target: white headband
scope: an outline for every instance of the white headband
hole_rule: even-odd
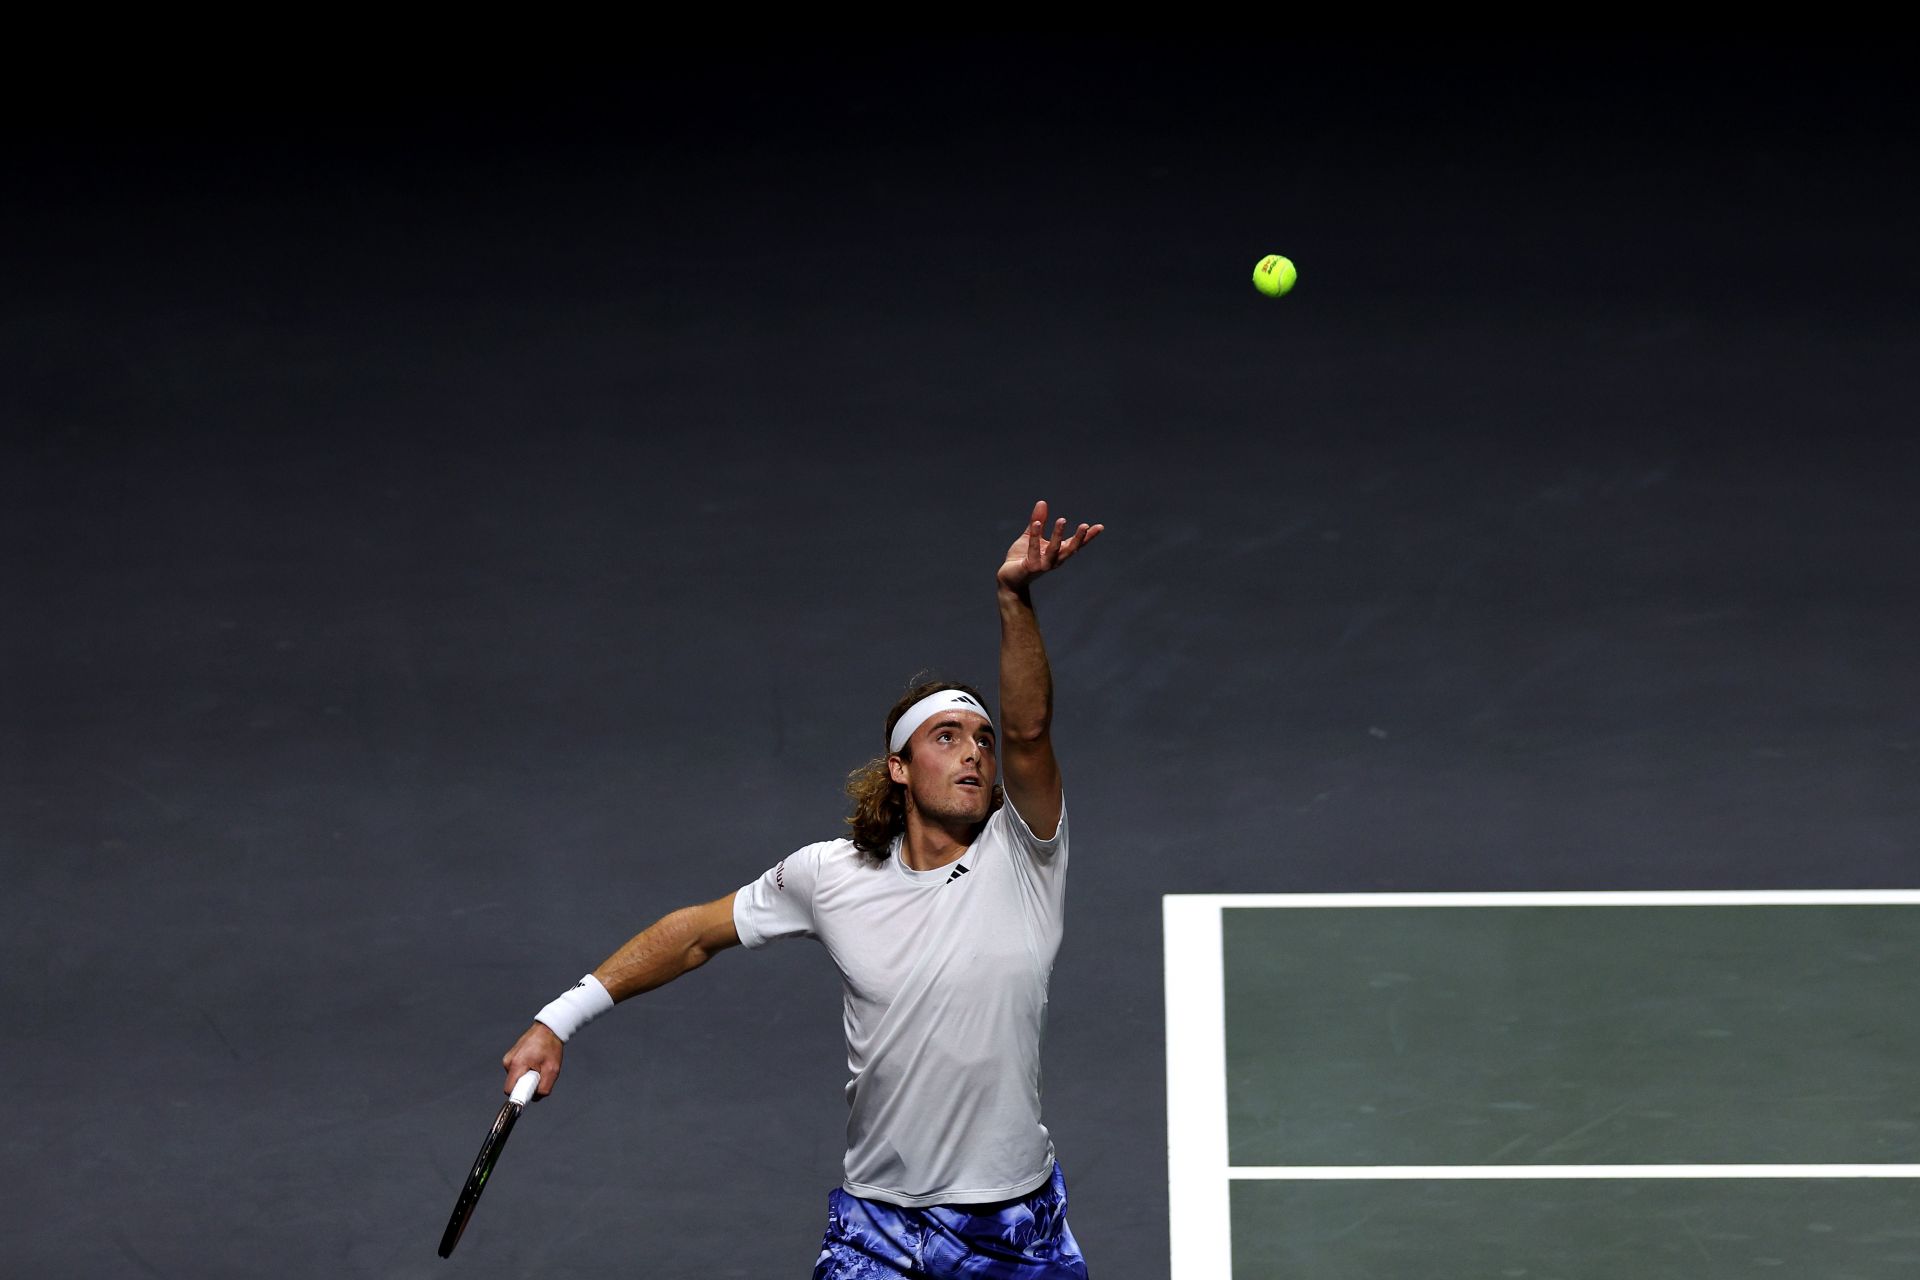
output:
[[[956,709],[972,712],[988,719],[991,725],[991,717],[977,699],[963,690],[952,689],[938,691],[913,704],[897,721],[889,741],[889,753],[898,753],[920,726],[943,710]]]

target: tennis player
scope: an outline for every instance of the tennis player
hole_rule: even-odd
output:
[[[977,690],[949,683],[921,685],[894,706],[886,719],[886,753],[852,775],[850,837],[805,846],[732,895],[674,912],[646,929],[544,1010],[504,1058],[508,1088],[527,1069],[541,1072],[540,1097],[551,1092],[570,1036],[615,1003],[669,982],[737,943],[754,950],[783,938],[808,937],[823,943],[843,977],[850,1116],[842,1187],[834,1191],[814,1280],[936,1280],[1085,1280],[1087,1267],[1066,1219],[1067,1192],[1041,1112],[1041,1051],[1050,973],[1061,940],[1068,839],[1060,773],[1050,738],[1053,704],[1050,668],[1030,596],[1032,583],[1088,546],[1104,526],[1053,524],[1042,501],[998,570],[1001,723],[994,725]]]

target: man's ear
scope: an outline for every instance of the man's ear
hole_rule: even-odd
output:
[[[907,762],[897,755],[890,755],[887,759],[887,767],[890,779],[894,783],[905,785],[909,782]]]

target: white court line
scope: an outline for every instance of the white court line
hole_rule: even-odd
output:
[[[1224,1172],[1229,1166],[1221,913],[1217,900],[1168,894],[1162,899],[1165,957],[1168,1139],[1170,1191],[1171,1280],[1223,1280],[1231,1275],[1230,1184]]]
[[[1310,1181],[1633,1179],[1920,1178],[1920,1164],[1883,1164],[1702,1164],[1503,1166],[1331,1166],[1229,1167],[1225,1176],[1235,1180],[1285,1180]]]
[[[1920,890],[1758,890],[1749,891],[1307,894],[1199,894],[1162,896],[1166,994],[1171,1280],[1220,1280],[1231,1275],[1231,1185],[1234,1180],[1412,1180],[1859,1178],[1920,1178],[1920,1164],[1505,1166],[1327,1166],[1233,1167],[1229,1164],[1221,911],[1225,908],[1389,908],[1444,907],[1917,905]]]
[[[1724,891],[1309,894],[1250,894],[1166,895],[1164,900],[1203,903],[1219,908],[1369,908],[1578,906],[1853,905],[1920,905],[1920,890],[1754,890]]]

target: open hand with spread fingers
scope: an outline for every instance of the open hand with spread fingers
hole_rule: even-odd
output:
[[[1035,578],[1058,567],[1081,550],[1103,531],[1105,525],[1081,523],[1071,536],[1066,536],[1067,520],[1056,520],[1050,534],[1047,529],[1048,505],[1042,500],[1036,503],[1026,529],[1011,545],[996,577],[1000,585],[1011,590],[1024,591]]]

